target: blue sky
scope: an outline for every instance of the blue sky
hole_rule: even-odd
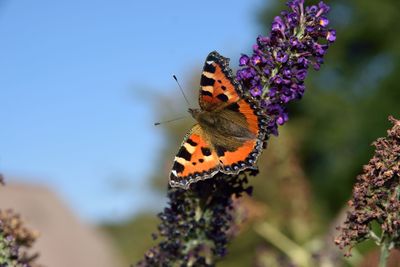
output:
[[[158,94],[176,94],[181,97],[171,76],[176,73],[185,89],[190,81],[190,71],[198,67],[200,73],[206,55],[214,49],[235,61],[242,52],[248,52],[259,31],[255,13],[264,4],[262,0],[145,1],[119,0],[115,1],[91,0],[52,1],[48,0],[24,1],[0,0],[0,168],[8,182],[17,181],[44,184],[59,194],[68,205],[83,219],[92,222],[121,219],[142,210],[162,207],[162,198],[151,192],[147,180],[163,144],[162,130],[153,126],[156,116],[149,98]]]

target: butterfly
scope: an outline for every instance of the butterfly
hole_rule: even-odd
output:
[[[211,178],[219,172],[234,175],[246,169],[256,168],[255,163],[262,150],[266,133],[267,117],[264,111],[255,100],[244,94],[241,84],[235,79],[232,71],[229,67],[229,60],[215,51],[209,54],[206,59],[200,81],[199,102],[200,109],[193,109],[189,108],[189,112],[197,122],[186,135],[176,156],[171,170],[169,183],[173,187],[188,189],[191,183]]]

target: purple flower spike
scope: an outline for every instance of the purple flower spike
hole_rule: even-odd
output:
[[[304,0],[288,0],[287,5],[291,10],[282,12],[280,16],[275,17],[271,27],[271,36],[259,36],[256,43],[253,47],[253,53],[250,57],[243,55],[240,59],[241,68],[237,73],[237,78],[249,92],[253,96],[261,101],[261,106],[265,108],[270,119],[268,130],[273,134],[278,134],[278,125],[283,125],[289,119],[286,107],[287,103],[301,99],[305,91],[304,81],[308,73],[309,66],[319,70],[323,62],[323,58],[329,47],[336,39],[336,30],[328,29],[329,21],[326,16],[330,7],[321,1],[318,5],[304,6]]]

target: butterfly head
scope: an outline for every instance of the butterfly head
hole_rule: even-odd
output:
[[[199,109],[195,109],[189,108],[188,111],[192,116],[193,118],[197,120],[199,116],[199,115],[202,111]]]

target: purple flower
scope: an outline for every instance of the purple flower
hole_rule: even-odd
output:
[[[283,33],[285,29],[285,25],[281,18],[282,17],[277,16],[274,18],[274,22],[272,24],[272,31],[278,31]]]
[[[267,67],[263,69],[263,73],[265,76],[269,76],[271,73],[270,69]]]
[[[302,11],[298,9],[301,8],[303,8],[304,0],[291,0],[287,2],[287,6],[291,8],[292,10],[298,12],[296,13],[300,13]]]
[[[306,12],[310,14],[313,14],[317,12],[318,8],[317,6],[313,5],[312,6],[308,6],[306,9]]]
[[[259,35],[257,38],[257,43],[261,44],[262,45],[268,45],[270,42],[270,38],[268,37],[264,37],[266,36]]]
[[[276,61],[280,62],[281,63],[285,63],[288,59],[289,55],[288,57],[288,54],[282,51],[278,51],[275,57]]]
[[[287,113],[283,113],[277,118],[276,122],[280,125],[284,125],[283,124],[288,121],[288,115]]]
[[[301,99],[305,91],[304,81],[308,73],[310,65],[316,70],[320,69],[324,57],[330,44],[336,40],[336,30],[325,28],[330,24],[326,15],[330,7],[321,2],[317,5],[304,7],[304,0],[291,0],[286,3],[291,10],[281,12],[281,16],[275,17],[271,26],[271,36],[259,36],[256,43],[253,47],[253,54],[249,56],[241,56],[240,61],[241,68],[237,73],[237,77],[252,96],[260,100],[262,106],[266,108],[270,121],[268,129],[270,133],[277,134],[277,127],[284,124],[288,119],[288,114],[285,107],[290,101]]]
[[[301,48],[298,46],[302,43],[300,42],[299,42],[298,38],[294,36],[293,35],[290,39],[290,46],[294,48]]]
[[[319,23],[322,27],[326,27],[329,23],[329,20],[327,18],[321,17],[319,21]]]
[[[237,79],[240,80],[244,80],[253,78],[256,74],[256,71],[254,69],[250,68],[245,68],[240,70],[239,70],[237,74]]]
[[[239,66],[243,66],[247,65],[249,61],[249,57],[246,55],[242,55],[240,58],[239,62],[240,62]]]
[[[319,10],[316,16],[317,17],[322,14],[325,13],[329,12],[330,8],[330,7],[323,2],[321,1],[318,5]]]
[[[274,97],[277,93],[278,89],[277,87],[272,87],[271,89],[270,87],[268,94],[270,98]]]
[[[296,78],[300,81],[302,81],[306,78],[307,74],[307,69],[300,69],[296,74]]]
[[[293,12],[291,14],[290,12],[287,16],[288,23],[290,27],[292,27],[298,24],[299,19],[299,15],[297,13]]]
[[[326,39],[330,42],[334,42],[336,39],[336,31],[334,30],[329,30],[327,34]]]
[[[272,77],[270,81],[271,84],[279,85],[283,83],[283,79],[278,75],[277,75],[273,77]]]
[[[285,69],[284,68],[282,72],[284,77],[284,78],[289,79],[292,77],[292,71],[290,69],[286,68]]]
[[[327,47],[326,45],[322,45],[317,43],[314,43],[313,47],[316,54],[319,55],[324,55],[326,51]]]
[[[307,68],[309,63],[309,60],[305,57],[299,57],[297,61],[298,64],[304,68]]]
[[[254,65],[259,65],[257,64],[261,63],[261,58],[260,56],[256,54],[257,55],[253,55],[251,58],[251,63]]]
[[[262,51],[260,49],[258,44],[254,44],[256,45],[253,45],[253,49],[254,53],[262,53]]]
[[[261,96],[262,92],[262,86],[260,85],[258,85],[250,89],[250,94],[254,97],[256,97]]]

